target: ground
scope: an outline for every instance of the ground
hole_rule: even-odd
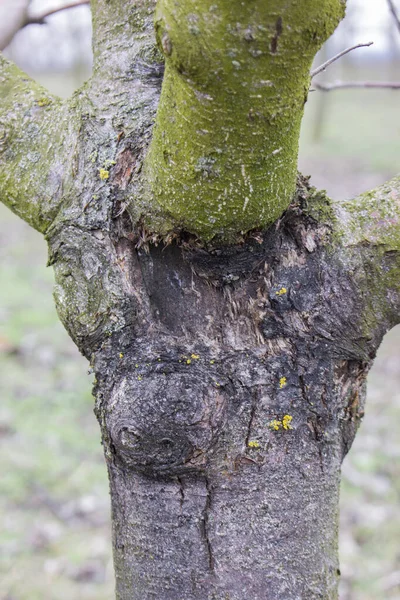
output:
[[[86,362],[78,353],[57,319],[51,296],[52,271],[45,268],[46,249],[41,237],[0,206],[0,374],[1,388],[0,423],[0,600],[111,600],[113,596],[113,574],[109,525],[109,497],[98,427],[92,411],[91,380]],[[343,579],[340,600],[400,600],[400,442],[397,428],[400,421],[400,328],[395,328],[385,339],[370,377],[366,416],[355,444],[344,465],[342,493],[341,564]],[[328,189],[331,195],[340,198],[352,195],[374,186],[395,173],[398,168],[400,122],[398,118],[399,92],[354,91],[338,92],[330,110],[321,142],[312,141],[313,117],[317,96],[313,95],[308,105],[302,140],[300,165],[303,172],[314,174],[312,182]]]

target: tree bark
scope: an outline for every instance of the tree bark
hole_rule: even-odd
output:
[[[257,599],[338,598],[337,519],[341,461],[350,447],[364,411],[365,379],[385,330],[397,323],[398,288],[391,288],[389,301],[377,303],[370,289],[382,278],[372,243],[353,246],[354,238],[332,228],[334,213],[326,220],[326,210],[343,210],[303,187],[283,218],[268,231],[249,239],[244,245],[211,251],[175,245],[138,251],[137,258],[141,268],[141,281],[147,301],[147,333],[101,357],[95,368],[98,375],[97,413],[102,427],[111,485],[117,596],[120,600],[147,597],[241,600],[248,594]],[[393,248],[382,254],[382,272],[395,267]]]
[[[256,600],[330,600],[338,597],[337,519],[341,461],[349,449],[364,411],[365,379],[384,333],[399,321],[400,178],[346,203],[336,204],[293,173],[302,105],[292,87],[304,98],[309,58],[342,15],[342,1],[307,2],[309,23],[300,17],[296,2],[254,2],[254,13],[234,2],[228,12],[222,0],[215,5],[229,32],[223,45],[221,75],[212,72],[206,84],[176,66],[179,22],[205,26],[204,35],[214,37],[218,19],[209,26],[209,2],[198,3],[208,14],[189,13],[185,1],[177,11],[167,0],[160,3],[156,21],[168,69],[161,94],[164,66],[153,35],[154,1],[93,1],[94,71],[92,79],[67,102],[41,102],[43,91],[3,59],[0,68],[6,82],[0,120],[6,131],[0,157],[2,201],[46,235],[56,280],[55,301],[62,322],[95,371],[96,414],[100,424],[110,481],[117,599],[161,598],[167,600],[242,600],[249,595]],[[265,157],[265,169],[276,169],[276,181],[290,181],[287,194],[273,192],[269,178],[258,181],[258,142],[238,144],[244,161],[238,163],[237,138],[252,107],[244,85],[236,123],[217,106],[229,87],[237,86],[236,70],[224,64],[231,52],[234,10],[241,21],[237,54],[256,72],[254,60],[260,58],[264,77],[271,71],[284,118],[280,127],[258,124],[269,149],[278,133],[290,159],[279,164]],[[225,117],[231,119],[223,156],[233,164],[219,164],[217,173],[194,172],[188,168],[199,160],[196,143],[182,161],[165,160],[164,142],[181,151],[173,138],[184,128],[186,138],[207,139],[200,155],[212,155],[215,139],[197,132],[204,103],[193,99],[214,85],[216,124],[223,130]],[[238,184],[221,219],[211,222],[219,201],[218,185],[225,180],[236,180],[244,165],[253,189],[250,221],[234,208],[243,201],[244,187]],[[249,56],[241,25],[254,27],[255,17],[266,20],[270,36],[262,58]],[[192,102],[184,105],[180,115],[167,91],[180,76],[180,86],[192,86]],[[201,42],[194,29],[182,37],[182,57],[189,56],[196,74],[197,55],[184,44]],[[301,54],[288,80],[281,74],[297,43]],[[204,230],[192,211],[197,201],[202,205]],[[34,143],[40,174],[28,158]],[[268,92],[259,105],[268,112]],[[161,193],[154,188],[154,181],[166,183]],[[175,191],[175,202],[160,196]],[[286,135],[291,122],[297,135]],[[311,44],[309,31],[319,32]],[[167,121],[172,114],[177,130]]]

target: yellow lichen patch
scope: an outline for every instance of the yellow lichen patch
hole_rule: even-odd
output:
[[[187,359],[186,362],[186,364],[190,365],[192,361],[191,359]]]
[[[142,376],[139,375],[137,378],[139,382],[140,381],[142,380]]]
[[[37,100],[37,105],[41,107],[43,107],[47,106],[51,104],[51,99],[49,98],[43,97]]]
[[[210,359],[210,363],[212,366],[215,362],[215,361],[213,358],[211,361]]]
[[[282,420],[282,425],[285,430],[292,429],[291,423],[293,418],[292,416],[288,415],[284,415],[283,419]]]
[[[107,169],[110,167],[115,165],[116,163],[116,161],[114,160],[106,160],[104,163],[104,168]]]
[[[255,440],[253,440],[248,442],[248,447],[251,448],[260,448],[260,443]]]
[[[107,180],[109,177],[109,171],[103,168],[100,168],[99,171],[99,175],[101,180]]]
[[[200,359],[200,355],[193,353],[192,352],[191,357],[193,360],[197,360]]]
[[[292,429],[294,428],[290,425],[293,419],[294,418],[290,415],[285,414],[281,420],[274,419],[268,424],[270,428],[276,431],[277,431],[281,429],[287,430]]]
[[[279,381],[279,386],[281,390],[284,386],[285,386],[287,382],[287,378],[285,377],[281,377]]]
[[[285,287],[281,287],[280,290],[276,291],[276,295],[280,296],[283,295],[287,293],[287,289]]]
[[[121,351],[119,354],[119,358],[121,359],[125,356],[124,355]]]

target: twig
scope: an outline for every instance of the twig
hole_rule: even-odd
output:
[[[25,25],[36,24],[42,24],[45,22],[46,18],[52,15],[61,11],[65,10],[79,6],[86,5],[90,4],[90,0],[78,0],[74,2],[69,2],[59,7],[48,10],[37,16],[29,16],[25,24]]]
[[[356,49],[363,47],[368,47],[374,44],[372,41],[367,43],[360,43],[351,47],[347,48],[328,60],[318,67],[310,72],[311,79],[320,73],[326,70],[326,68],[339,59],[343,56]],[[390,1],[392,0],[387,0]]]
[[[400,89],[400,82],[391,82],[369,81],[354,81],[344,82],[339,81],[331,83],[313,83],[313,88],[326,92],[338,89],[355,88],[364,88],[387,89]]]
[[[390,10],[392,14],[398,29],[400,33],[400,19],[395,6],[393,0],[387,0],[389,7]]]

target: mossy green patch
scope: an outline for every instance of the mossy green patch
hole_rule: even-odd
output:
[[[216,2],[205,0],[195,7],[189,2],[174,3],[170,0],[158,2],[156,17],[157,38],[167,62],[160,104],[145,173],[149,183],[149,204],[161,207],[162,219],[149,217],[149,227],[161,231],[165,228],[165,220],[194,233],[206,241],[216,236],[230,242],[239,233],[271,223],[288,207],[295,192],[300,125],[309,85],[309,69],[315,53],[343,16],[344,4],[338,0],[308,1],[299,6],[296,1],[267,3],[263,1],[236,4],[223,0]]]
[[[400,175],[376,189],[369,191],[352,200],[342,203],[341,208],[346,212],[348,217],[345,224],[349,237],[355,242],[384,247],[385,251],[400,251]]]
[[[58,208],[59,197],[53,187],[49,185],[49,176],[57,149],[65,148],[60,140],[61,134],[62,110],[58,99],[50,96],[44,89],[3,57],[0,57],[0,65],[2,76],[2,82],[0,90],[1,111],[0,122],[0,191],[2,202],[37,230],[44,233],[52,222]]]

